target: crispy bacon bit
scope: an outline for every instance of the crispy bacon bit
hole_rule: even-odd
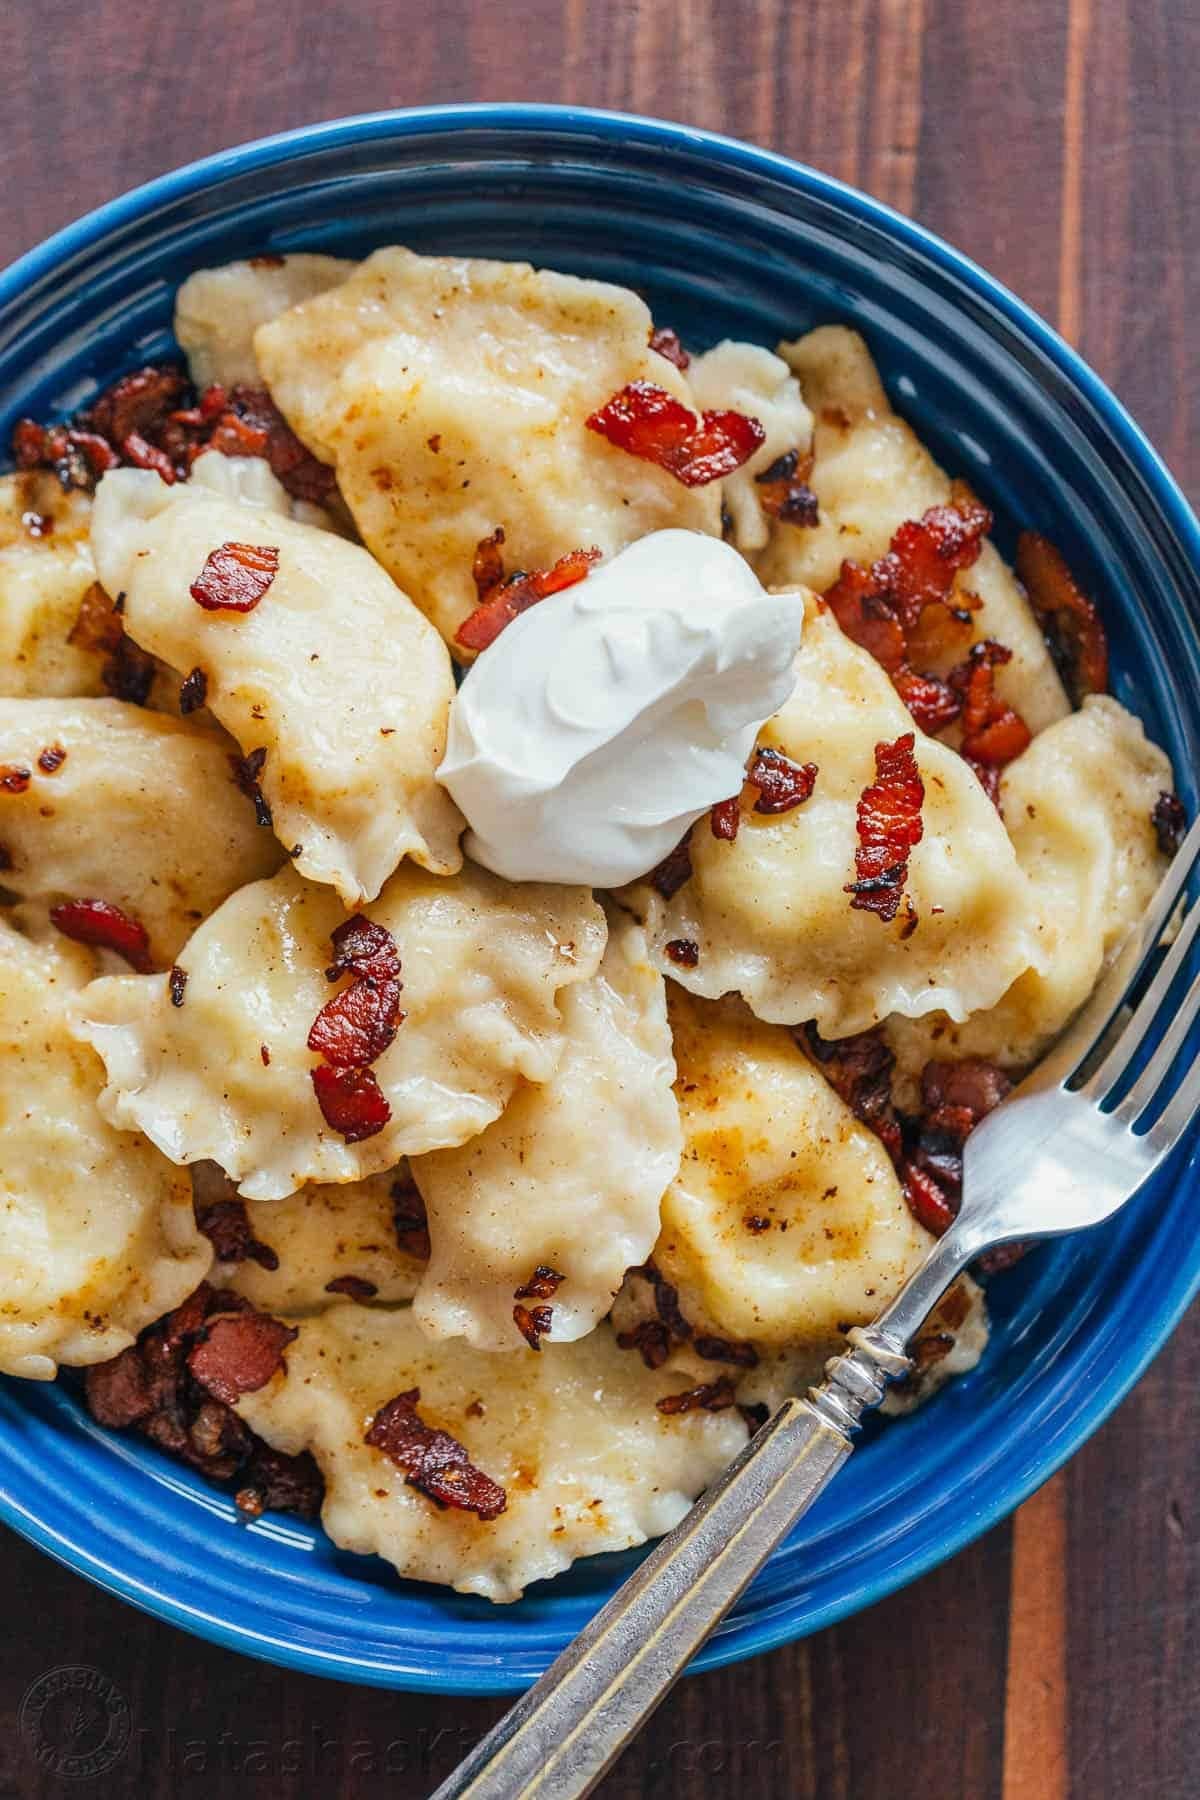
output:
[[[663,899],[669,901],[692,876],[692,864],[690,848],[691,827],[678,844],[645,878]]]
[[[812,472],[814,459],[811,452],[803,456],[798,449],[792,448],[774,460],[767,468],[754,477],[756,484],[762,491],[759,497],[763,511],[785,523],[803,527],[815,527],[819,522],[819,505],[816,495],[807,484]]]
[[[266,1043],[260,1043],[260,1059],[264,1067],[269,1067],[271,1060],[270,1052]]]
[[[765,440],[765,432],[759,420],[731,410],[705,410],[698,419],[687,406],[653,383],[636,381],[624,387],[586,420],[586,426],[626,452],[664,468],[686,487],[700,486],[729,475],[746,462]]]
[[[541,1299],[551,1299],[566,1277],[546,1265],[538,1265],[530,1279],[516,1290],[513,1297],[518,1300],[530,1298]]]
[[[936,676],[919,674],[904,664],[892,674],[893,683],[918,727],[928,734],[933,735],[941,731],[958,717],[961,709],[961,700],[948,684]]]
[[[758,796],[754,804],[754,812],[773,816],[790,811],[809,799],[814,789],[818,773],[817,765],[810,763],[799,765],[781,752],[769,746],[755,748],[746,779],[757,791]]]
[[[25,793],[32,782],[32,772],[27,766],[11,765],[0,765],[0,793],[18,795]]]
[[[144,1330],[137,1342],[106,1363],[90,1366],[85,1375],[85,1397],[90,1411],[100,1424],[117,1429],[133,1428],[163,1450],[178,1457],[214,1481],[237,1477],[245,1484],[246,1511],[255,1517],[268,1507],[315,1519],[324,1493],[322,1479],[310,1455],[289,1457],[269,1449],[226,1405],[211,1396],[189,1373],[186,1359],[210,1315],[244,1310],[246,1304],[233,1294],[217,1294],[206,1282],[169,1316]]]
[[[54,526],[53,517],[31,510],[22,512],[21,519],[22,527],[32,539],[44,539],[52,534]]]
[[[692,939],[672,939],[665,944],[665,952],[668,958],[678,966],[689,968],[697,967],[699,960],[699,945]]]
[[[127,461],[137,467],[156,472],[167,485],[173,485],[177,479],[174,464],[166,452],[149,443],[138,434],[133,433],[122,442],[121,449]]]
[[[1032,734],[1018,713],[994,692],[995,670],[1011,661],[1012,651],[990,639],[972,646],[965,661],[952,670],[948,678],[949,687],[961,698],[963,736],[960,754],[972,764],[995,769],[1003,768],[1028,747]]]
[[[1026,530],[1019,537],[1014,565],[1041,625],[1052,656],[1074,705],[1078,706],[1087,694],[1107,692],[1109,676],[1107,638],[1095,604],[1079,587],[1061,553],[1045,536]]]
[[[397,1242],[402,1251],[420,1260],[428,1260],[431,1250],[425,1203],[414,1183],[397,1177],[390,1191],[393,1207],[393,1226]]]
[[[650,349],[665,358],[681,371],[686,371],[690,364],[690,355],[683,346],[679,337],[673,329],[666,327],[652,327],[648,340]]]
[[[837,1094],[849,1106],[855,1117],[878,1136],[897,1167],[902,1159],[901,1129],[892,1100],[892,1076],[895,1060],[878,1027],[845,1038],[824,1040],[813,1023],[803,1027],[802,1045],[820,1065]]]
[[[482,603],[493,590],[503,582],[505,577],[505,566],[502,548],[505,542],[505,532],[503,526],[497,526],[491,534],[480,540],[476,547],[472,571],[478,598]]]
[[[231,754],[229,758],[233,779],[240,791],[253,801],[256,821],[260,827],[271,828],[273,823],[270,807],[262,791],[259,779],[267,757],[266,747],[258,747],[242,758]]]
[[[705,1360],[727,1363],[746,1368],[756,1367],[759,1360],[758,1354],[753,1345],[747,1342],[739,1342],[708,1335],[696,1335],[693,1340],[693,1346],[697,1354]]]
[[[364,1443],[383,1452],[405,1475],[407,1482],[438,1504],[473,1513],[483,1521],[492,1521],[506,1510],[507,1498],[504,1488],[474,1466],[465,1447],[448,1432],[430,1427],[418,1417],[419,1387],[397,1395],[376,1413],[364,1436]]]
[[[195,667],[190,671],[181,684],[179,692],[179,708],[182,715],[187,716],[205,705],[207,697],[207,676],[201,668]]]
[[[1151,819],[1159,849],[1164,855],[1174,856],[1179,849],[1186,831],[1187,820],[1183,804],[1174,793],[1163,791],[1159,796],[1152,810]]]
[[[311,1078],[320,1109],[328,1125],[350,1143],[364,1141],[380,1132],[391,1118],[391,1109],[371,1069],[359,1067],[338,1069],[322,1064],[311,1070]]]
[[[219,441],[222,431],[232,432],[237,428],[260,435],[265,442],[262,451],[251,452],[243,447],[226,450],[226,454],[263,454],[274,474],[292,497],[320,505],[329,500],[335,489],[335,471],[311,454],[293,432],[265,389],[236,385],[229,396],[229,409],[223,414],[213,435],[212,447],[225,450],[225,444]]]
[[[211,1202],[195,1209],[197,1229],[212,1243],[217,1262],[234,1264],[249,1260],[269,1271],[277,1270],[280,1265],[278,1255],[271,1246],[257,1239],[253,1234],[245,1204],[240,1198],[234,1197]]]
[[[560,557],[549,570],[519,573],[503,578],[503,564],[500,558],[501,578],[486,590],[486,596],[455,633],[455,643],[477,652],[486,649],[515,618],[541,601],[583,580],[601,555],[599,548],[573,550]],[[475,554],[473,572],[477,587],[489,571],[503,533],[498,531],[480,542]]]
[[[882,742],[875,746],[876,783],[864,789],[857,806],[856,882],[846,885],[853,909],[871,911],[885,924],[896,917],[907,876],[909,854],[924,834],[921,813],[925,790],[914,754],[914,734],[906,733],[890,744]]]
[[[906,1172],[903,1186],[904,1198],[915,1219],[930,1233],[939,1237],[947,1231],[954,1220],[955,1213],[938,1181],[925,1169],[917,1165],[911,1165]]]
[[[377,980],[399,979],[401,965],[394,938],[390,932],[361,913],[357,913],[337,927],[330,936],[335,957],[325,971],[327,981],[333,982],[347,974],[359,977],[371,977]]]
[[[378,1288],[376,1284],[364,1278],[352,1274],[348,1274],[335,1278],[326,1284],[325,1289],[327,1293],[345,1295],[361,1304],[377,1296]]]
[[[350,1069],[374,1062],[391,1044],[404,1017],[399,1004],[401,984],[393,979],[378,980],[372,976],[362,976],[324,1005],[309,1032],[306,1046],[337,1069]]]
[[[122,957],[136,972],[144,974],[152,971],[148,934],[144,926],[115,905],[101,899],[81,898],[59,903],[51,909],[51,920],[63,935],[77,942],[111,950]]]
[[[617,1338],[618,1347],[624,1349],[638,1349],[646,1368],[657,1369],[664,1365],[670,1353],[670,1336],[665,1325],[660,1320],[642,1320],[631,1331],[618,1333]]]
[[[260,1517],[264,1511],[282,1511],[313,1521],[319,1516],[324,1493],[323,1479],[311,1454],[306,1451],[297,1456],[290,1456],[272,1449],[260,1440],[254,1438],[248,1463],[239,1473],[243,1483],[234,1496],[235,1506],[248,1519]]]
[[[297,1329],[252,1308],[238,1313],[219,1316],[206,1326],[203,1335],[187,1356],[187,1366],[194,1379],[219,1401],[230,1407],[243,1395],[263,1389],[281,1367],[285,1367],[283,1351],[298,1335]]]
[[[906,1199],[917,1220],[939,1236],[949,1226],[961,1205],[963,1144],[979,1120],[1001,1103],[1011,1090],[1011,1080],[997,1066],[973,1057],[955,1063],[929,1061],[922,1074],[922,1112],[916,1127],[916,1140],[909,1149],[903,1173]]]
[[[729,1377],[723,1376],[713,1383],[702,1384],[661,1398],[656,1402],[657,1410],[668,1416],[682,1415],[697,1410],[713,1412],[723,1410],[736,1404],[736,1394],[733,1382]]]
[[[740,824],[740,796],[736,795],[727,800],[714,804],[710,810],[710,827],[713,837],[721,841],[731,842],[736,840]]]
[[[46,775],[54,775],[67,760],[67,750],[60,745],[56,744],[42,750],[37,759],[38,768]]]
[[[17,422],[12,435],[12,452],[18,469],[26,470],[41,467],[53,470],[65,492],[74,489],[92,492],[99,476],[119,462],[120,458],[110,444],[92,432],[62,425],[41,426],[26,417]]]
[[[87,426],[109,444],[123,447],[130,438],[138,438],[143,442],[158,443],[170,412],[179,406],[189,391],[189,381],[181,370],[165,365],[150,365],[121,377],[101,394],[82,417]]]
[[[965,488],[955,485],[951,504],[929,508],[919,520],[905,521],[893,536],[888,552],[868,567],[849,560],[843,562],[839,578],[824,596],[843,631],[882,663],[922,730],[940,730],[958,715],[957,697],[935,677],[918,674],[910,665],[910,637],[917,632],[927,608],[941,604],[948,620],[964,610],[965,596],[951,596],[956,574],[976,561],[992,523],[991,514]],[[927,632],[922,634],[926,652],[930,649]]]
[[[184,1003],[188,974],[187,970],[176,964],[170,970],[168,980],[169,993],[171,1004],[176,1008],[181,1008]]]
[[[540,1351],[540,1341],[552,1328],[553,1308],[547,1304],[528,1308],[518,1302],[513,1308],[513,1320],[518,1330],[533,1350]]]
[[[260,602],[270,587],[278,570],[279,552],[275,546],[257,546],[228,541],[209,553],[199,577],[190,586],[191,597],[207,611],[225,610],[241,613],[252,611]]]

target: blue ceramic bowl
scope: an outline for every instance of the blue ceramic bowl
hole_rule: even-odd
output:
[[[856,192],[776,156],[680,127],[598,112],[504,106],[447,108],[346,120],[253,144],[160,179],[69,227],[0,277],[0,433],[23,411],[44,417],[76,407],[127,366],[169,350],[173,290],[193,268],[264,250],[324,249],[354,256],[386,242],[529,260],[633,285],[696,346],[732,333],[771,344],[823,320],[849,320],[866,334],[897,403],[949,468],[966,476],[997,512],[1002,542],[1025,524],[1049,533],[1101,601],[1113,641],[1117,691],[1171,754],[1191,812],[1200,760],[1200,528],[1153,450],[1098,379],[1021,302],[939,241]],[[1110,1413],[1163,1343],[1200,1282],[1195,1163],[1185,1156],[1112,1226],[1041,1250],[992,1286],[993,1340],[981,1366],[913,1419],[877,1430],[698,1657],[696,1667],[721,1665],[830,1623],[915,1578],[999,1520],[1053,1472]],[[57,1558],[142,1608],[231,1647],[340,1679],[477,1694],[519,1688],[538,1675],[633,1566],[633,1555],[591,1560],[507,1610],[397,1579],[382,1564],[339,1554],[320,1533],[279,1516],[239,1525],[229,1500],[141,1443],[99,1431],[63,1386],[0,1383],[0,1499],[6,1520]]]

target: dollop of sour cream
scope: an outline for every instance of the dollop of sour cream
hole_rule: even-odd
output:
[[[474,859],[506,879],[617,887],[653,869],[711,805],[738,793],[758,730],[784,704],[794,687],[793,666],[803,622],[798,594],[768,595],[742,556],[720,539],[671,528],[635,542],[577,584],[529,609],[505,629],[469,670],[452,705],[447,752],[438,775],[471,825],[465,848]]]

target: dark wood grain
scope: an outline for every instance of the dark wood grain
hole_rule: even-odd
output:
[[[1193,89],[1200,60],[1200,8],[1191,0],[718,0],[308,0],[216,0],[190,8],[148,0],[21,0],[7,10],[0,122],[6,153],[0,196],[0,260],[130,184],[247,137],[355,110],[467,98],[563,100],[635,108],[754,138],[859,184],[946,234],[1060,323],[1139,416],[1193,496],[1200,492],[1200,334],[1192,317],[1200,281],[1200,143]],[[1016,1518],[904,1593],[816,1639],[681,1685],[604,1788],[612,1799],[871,1800],[930,1793],[944,1800],[1188,1800],[1200,1793],[1200,1516],[1195,1497],[1200,1325],[1191,1319],[1106,1429]],[[320,1682],[238,1659],[140,1616],[7,1537],[0,1540],[0,1588],[9,1614],[0,1652],[0,1795],[206,1796],[424,1795],[496,1716],[501,1703],[398,1696]],[[22,1694],[38,1675],[64,1661],[98,1665],[129,1695],[135,1729],[129,1757],[101,1783],[62,1784],[29,1762],[15,1725]]]

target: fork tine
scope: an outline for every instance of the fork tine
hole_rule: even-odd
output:
[[[1036,1073],[1041,1084],[1067,1081],[1102,1040],[1124,1000],[1162,936],[1200,854],[1200,814],[1190,828],[1140,923],[1120,950],[1094,992],[1059,1042],[1049,1051]]]
[[[1175,940],[1134,1012],[1110,1050],[1081,1091],[1102,1102],[1125,1070],[1159,1015],[1169,990],[1184,964],[1200,924],[1200,901],[1196,901],[1188,911]]]
[[[1151,1059],[1112,1115],[1130,1126],[1147,1107],[1162,1086],[1200,1013],[1200,974],[1192,982],[1184,999]]]
[[[1200,1055],[1191,1066],[1185,1078],[1160,1117],[1155,1122],[1147,1135],[1160,1155],[1168,1152],[1181,1137],[1195,1117],[1200,1105]]]

